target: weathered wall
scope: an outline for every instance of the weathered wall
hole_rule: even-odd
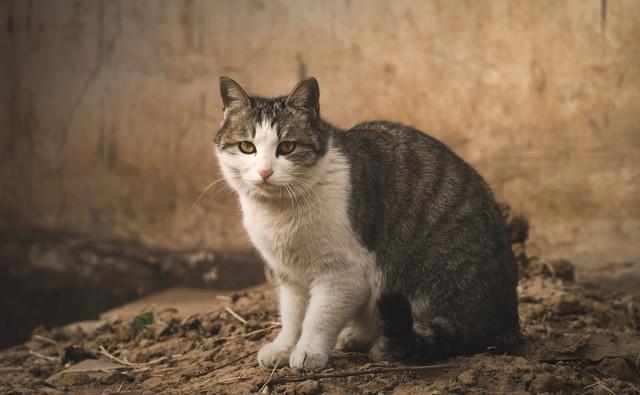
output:
[[[221,118],[217,82],[220,74],[232,76],[254,93],[268,95],[288,92],[303,69],[320,80],[322,112],[327,119],[345,127],[366,119],[384,118],[414,125],[445,141],[486,176],[499,197],[533,218],[533,237],[546,253],[562,254],[593,262],[640,258],[640,113],[640,2],[595,0],[555,1],[295,1],[41,1],[0,1],[2,29],[0,33],[1,221],[6,225],[72,229],[95,235],[135,236],[155,245],[240,247],[247,244],[233,195],[213,188],[194,209],[190,208],[202,189],[219,176],[210,140]]]

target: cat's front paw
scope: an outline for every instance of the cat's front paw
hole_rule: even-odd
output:
[[[291,354],[289,362],[290,367],[299,369],[316,371],[321,370],[325,367],[328,361],[328,354],[326,353],[308,350],[300,348],[296,348]]]
[[[292,347],[275,342],[271,342],[262,347],[259,351],[257,356],[258,362],[261,366],[268,368],[272,368],[277,365],[280,366],[285,366],[287,361],[289,358]]]

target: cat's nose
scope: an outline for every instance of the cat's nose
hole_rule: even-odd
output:
[[[263,180],[267,180],[273,173],[274,172],[270,169],[263,169],[265,170],[260,170],[259,173]]]

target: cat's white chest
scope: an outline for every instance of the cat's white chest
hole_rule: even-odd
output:
[[[277,273],[301,283],[313,281],[315,277],[332,273],[349,273],[364,275],[373,267],[373,254],[364,248],[352,229],[348,214],[348,199],[350,194],[347,169],[341,167],[340,171],[332,172],[332,176],[312,191],[314,197],[307,197],[306,201],[293,202],[289,205],[274,206],[254,201],[248,198],[241,198],[244,217],[243,222],[253,243],[263,256],[271,268]]]

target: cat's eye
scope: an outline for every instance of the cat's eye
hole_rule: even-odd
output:
[[[248,154],[252,154],[256,152],[256,149],[254,145],[250,142],[246,141],[243,141],[238,144],[239,150],[243,153]]]
[[[294,142],[281,142],[278,147],[276,154],[279,155],[287,155],[294,151],[296,147],[296,143]]]

